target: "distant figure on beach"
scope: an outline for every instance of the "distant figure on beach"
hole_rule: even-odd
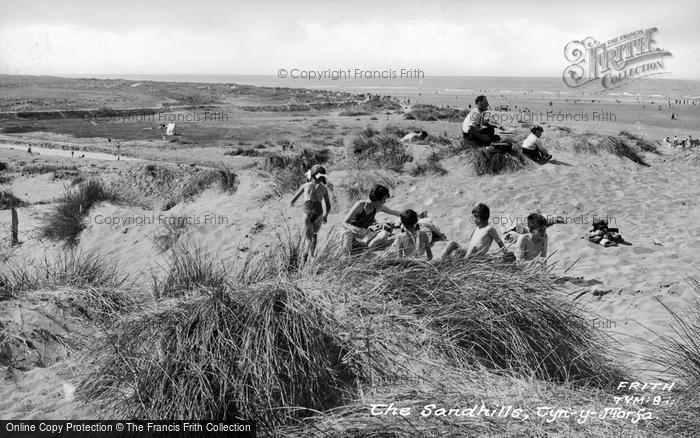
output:
[[[504,244],[495,228],[489,224],[490,210],[488,206],[482,203],[478,203],[472,210],[472,218],[477,228],[473,230],[468,239],[467,249],[462,248],[455,240],[449,243],[443,252],[441,258],[445,259],[450,257],[453,252],[459,258],[479,255],[487,253],[494,240],[500,248],[504,248]]]
[[[412,208],[402,211],[400,217],[401,221],[402,233],[397,236],[389,252],[390,254],[402,257],[413,257],[418,258],[425,255],[429,261],[433,258],[430,242],[431,238],[427,232],[421,231],[418,224],[419,220],[418,215]]]
[[[28,147],[27,151],[28,155],[32,155],[32,151],[31,146],[28,146]]]
[[[463,123],[463,138],[467,141],[474,142],[481,146],[489,146],[492,142],[496,142],[500,141],[500,137],[495,134],[495,128],[500,128],[499,126],[491,124],[485,120],[484,112],[488,109],[489,105],[487,98],[481,94],[475,100],[476,107],[469,112]]]
[[[673,142],[673,147],[678,146],[678,139],[677,135],[674,135]]]
[[[379,185],[375,185],[370,192],[369,199],[356,202],[344,219],[343,246],[348,254],[354,254],[360,249],[375,249],[386,246],[389,242],[389,233],[385,230],[373,231],[369,227],[375,223],[375,217],[378,212],[382,212],[394,216],[400,217],[400,212],[390,209],[385,205],[390,196],[389,190],[385,186]]]
[[[317,235],[323,223],[327,222],[327,218],[330,211],[331,207],[328,191],[326,187],[326,171],[324,167],[319,165],[314,165],[307,173],[307,182],[303,184],[291,200],[291,207],[303,193],[304,197],[304,207],[305,219],[304,223],[305,231],[305,237],[308,244],[306,251],[304,255],[304,260],[308,259],[309,253],[314,258],[317,241]],[[325,202],[325,215],[323,210],[322,201]]]
[[[522,148],[522,153],[532,160],[537,162],[544,161],[549,161],[552,157],[550,153],[544,148],[540,139],[543,133],[543,128],[540,126],[531,127],[531,134],[523,141]]]
[[[548,222],[545,217],[538,213],[533,213],[527,216],[528,232],[519,236],[515,244],[514,254],[517,261],[529,261],[541,257],[547,258],[548,237],[546,231]]]
[[[75,149],[72,145],[70,149],[71,153],[71,158],[74,158],[75,150]]]

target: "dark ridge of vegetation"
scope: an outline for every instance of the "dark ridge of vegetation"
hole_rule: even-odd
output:
[[[631,133],[624,130],[619,133],[619,137],[623,137],[632,142],[644,152],[648,152],[660,155],[661,153],[658,149],[658,145],[650,142],[644,138],[640,136]]]
[[[412,107],[411,111],[405,114],[404,118],[408,120],[433,121],[444,120],[452,122],[459,122],[463,121],[468,113],[468,111],[464,109],[451,108],[445,107],[440,107],[433,105],[417,104]]]
[[[222,155],[231,156],[239,156],[256,157],[261,156],[261,153],[254,149],[244,149],[240,147],[239,147],[234,150],[228,151],[223,153],[225,154]]]

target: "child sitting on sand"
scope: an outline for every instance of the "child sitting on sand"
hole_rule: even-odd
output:
[[[430,237],[427,232],[421,231],[418,225],[418,213],[410,209],[401,212],[401,227],[402,233],[397,236],[388,253],[402,257],[422,257],[424,254],[430,261],[433,257],[433,252],[430,248]]]
[[[547,252],[548,237],[546,231],[548,222],[545,217],[538,213],[531,213],[527,218],[528,233],[519,236],[515,244],[514,255],[518,262],[534,260],[540,256],[546,258]]]
[[[319,165],[314,165],[307,174],[307,182],[302,185],[291,201],[292,207],[295,202],[302,194],[304,195],[305,231],[305,237],[309,244],[304,255],[304,261],[308,258],[309,252],[313,258],[315,252],[317,241],[317,234],[320,229],[322,222],[327,222],[327,217],[331,208],[329,196],[326,186],[326,171],[324,167]],[[325,201],[326,210],[324,215],[322,201]]]
[[[453,241],[448,244],[441,257],[448,258],[454,252],[457,257],[467,257],[484,254],[489,250],[494,240],[501,249],[504,245],[497,231],[493,226],[489,225],[490,211],[489,207],[482,203],[480,203],[472,209],[472,216],[477,228],[473,230],[469,238],[469,242],[466,250],[461,247],[457,242]]]
[[[430,245],[431,239],[427,232],[420,230],[418,224],[418,215],[414,210],[408,209],[402,212],[400,216],[401,221],[402,233],[397,236],[389,253],[403,257],[420,257],[425,254],[430,261],[433,257]]]
[[[537,162],[544,161],[548,161],[552,159],[551,155],[542,145],[540,138],[543,132],[543,128],[539,126],[536,126],[531,129],[531,133],[523,142],[521,150],[523,154],[532,160]]]

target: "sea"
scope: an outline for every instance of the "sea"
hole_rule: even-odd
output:
[[[450,104],[478,94],[493,95],[516,98],[521,97],[558,100],[569,99],[589,99],[594,97],[604,101],[613,101],[617,100],[647,102],[655,100],[661,102],[678,99],[694,100],[700,102],[700,81],[663,78],[658,76],[636,80],[611,90],[604,90],[598,81],[579,88],[569,88],[560,77],[480,77],[434,76],[423,75],[416,78],[342,78],[334,80],[327,77],[319,79],[281,78],[276,75],[235,75],[125,74],[88,76],[99,79],[121,79],[133,81],[149,81],[240,84],[269,87],[294,87],[312,89],[334,90],[362,94],[389,95],[404,99],[412,98],[425,103]],[[69,75],[68,77],[85,78],[87,75]]]

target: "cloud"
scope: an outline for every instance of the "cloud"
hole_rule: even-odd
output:
[[[325,69],[380,69],[421,68],[427,76],[450,75],[497,76],[559,76],[566,66],[562,48],[570,41],[588,36],[573,29],[563,29],[559,24],[535,23],[527,17],[514,17],[474,24],[475,20],[441,19],[433,17],[402,18],[398,16],[377,15],[361,19],[351,18],[339,21],[303,18],[286,22],[271,20],[266,25],[255,19],[226,28],[199,29],[162,25],[130,27],[121,32],[76,24],[14,23],[0,28],[0,73],[27,74],[272,74],[280,68]],[[680,77],[690,77],[692,68],[700,65],[695,44],[672,45],[660,37],[659,43],[674,53],[673,72]],[[595,34],[600,38],[615,36]]]

